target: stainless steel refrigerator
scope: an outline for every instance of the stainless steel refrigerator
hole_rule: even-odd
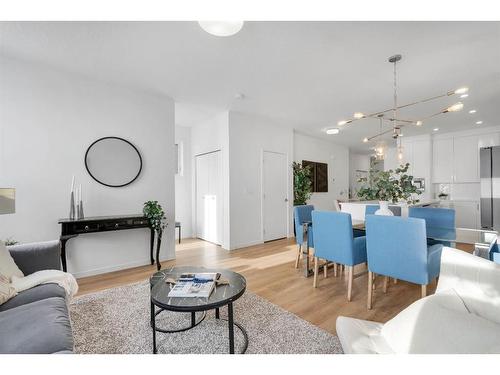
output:
[[[481,211],[481,227],[484,229],[500,230],[500,146],[480,148],[480,171],[481,193],[480,203]]]

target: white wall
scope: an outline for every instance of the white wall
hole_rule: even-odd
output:
[[[175,143],[178,144],[179,150],[179,159],[180,171],[175,176],[175,219],[181,223],[181,238],[190,238],[193,236],[192,217],[192,165],[191,142],[191,127],[175,126]],[[178,229],[174,232],[177,239],[178,237]]]
[[[368,172],[370,169],[370,155],[363,154],[359,154],[350,152],[349,155],[349,187],[353,194],[357,191],[360,186],[360,183],[358,183],[358,179],[359,171],[364,171]]]
[[[30,63],[0,57],[0,186],[16,187],[16,214],[0,216],[0,238],[13,237],[21,242],[52,240],[59,237],[60,228],[57,222],[60,217],[67,217],[69,209],[69,192],[72,174],[83,186],[85,216],[141,213],[144,201],[151,199],[158,200],[164,208],[169,222],[174,223],[174,102],[168,97],[112,85]],[[149,230],[139,229],[125,231],[83,235],[67,241],[68,270],[78,276],[90,275],[149,263]],[[85,172],[84,155],[87,148],[95,139],[110,135],[122,137],[132,142],[141,152],[144,164],[141,175],[133,184],[120,188],[111,188],[98,184]],[[174,259],[174,225],[169,225],[162,243],[161,259]]]
[[[220,150],[222,154],[222,161],[223,169],[222,173],[223,197],[223,230],[221,246],[226,249],[230,249],[230,206],[229,183],[229,114],[226,110],[209,119],[195,124],[191,129],[191,152],[192,174],[192,202],[196,201],[195,190],[195,177],[196,171],[194,159],[197,155]],[[196,221],[196,205],[192,203],[192,223],[193,233],[195,236]]]
[[[314,205],[316,209],[325,210],[334,210],[334,199],[348,199],[349,177],[349,149],[345,146],[312,137],[295,132],[294,135],[294,160],[298,162],[305,160],[328,163],[328,192],[322,193],[313,193],[309,203]]]
[[[229,116],[230,172],[231,228],[231,249],[254,245],[263,242],[262,205],[262,159],[263,151],[273,151],[285,154],[289,164],[288,177],[289,189],[288,193],[289,205],[289,213],[288,236],[293,235],[292,218],[293,193],[292,188],[292,172],[291,165],[293,158],[293,131],[277,121],[262,116],[230,111]]]

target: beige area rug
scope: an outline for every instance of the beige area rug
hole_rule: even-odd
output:
[[[152,353],[152,330],[150,326],[150,301],[149,283],[144,282],[111,289],[79,297],[73,300],[70,307],[75,343],[75,352],[92,354],[101,353],[111,354],[116,353]],[[326,353],[339,354],[343,352],[337,337],[317,327],[289,312],[246,290],[244,295],[234,303],[235,312],[234,319],[246,329],[249,340],[247,353]],[[182,354],[201,353],[228,353],[228,326],[226,321],[215,319],[214,311],[209,311],[204,321],[190,330],[178,333],[157,333],[157,345],[159,353],[175,353]],[[190,314],[169,312],[164,311],[157,316],[157,326],[166,329],[174,329],[190,326]],[[242,332],[235,326],[235,350],[240,352],[244,342]],[[221,318],[226,317],[226,307],[221,309]]]

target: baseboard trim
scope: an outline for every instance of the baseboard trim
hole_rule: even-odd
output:
[[[234,250],[240,249],[257,245],[263,244],[265,242],[261,240],[256,240],[258,241],[253,241],[245,243],[234,245],[236,246],[231,246],[229,250],[231,251]]]
[[[141,266],[150,265],[150,259],[146,259],[127,263],[123,263],[118,265],[100,268],[96,268],[89,270],[72,273],[70,268],[69,271],[75,278],[82,278],[107,273],[118,271]],[[176,258],[160,258],[160,262],[164,262],[169,261]]]

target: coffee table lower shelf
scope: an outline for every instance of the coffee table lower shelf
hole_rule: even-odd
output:
[[[153,332],[153,354],[157,354],[156,335],[157,332],[169,334],[170,333],[175,333],[187,331],[195,327],[204,321],[206,317],[207,311],[203,311],[202,316],[198,319],[196,319],[196,311],[191,311],[191,324],[190,326],[173,330],[167,330],[156,326],[156,316],[168,309],[161,308],[155,309],[155,304],[151,302],[151,322],[150,322]],[[244,354],[248,347],[248,335],[245,329],[241,324],[234,322],[233,315],[233,307],[231,301],[228,305],[228,319],[221,318],[219,308],[215,308],[215,319],[227,321],[229,330],[229,354],[235,354],[234,343],[234,326],[236,326],[242,333],[244,340],[243,348],[239,354]]]

